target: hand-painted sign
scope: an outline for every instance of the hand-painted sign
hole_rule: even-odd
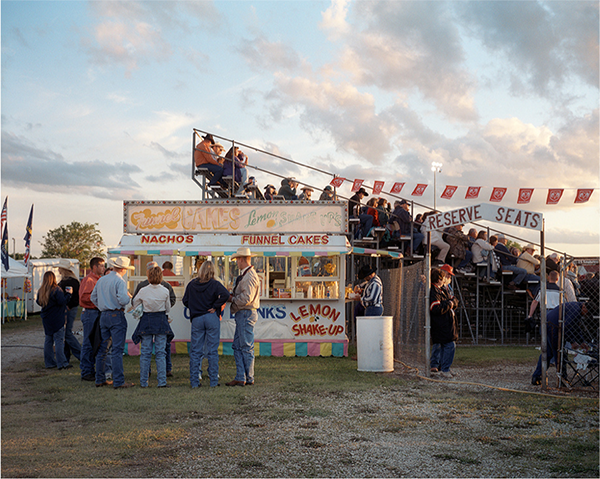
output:
[[[316,202],[312,204],[278,203],[267,203],[261,204],[220,200],[222,201],[196,202],[124,202],[124,232],[136,234],[158,234],[163,233],[184,235],[188,234],[217,233],[264,233],[268,234],[287,233],[336,233],[341,234],[346,233],[347,221],[344,202]]]
[[[478,204],[480,205],[469,206],[427,217],[426,221],[424,225],[427,230],[437,230],[461,224],[464,224],[480,220],[485,220],[541,231],[543,227],[543,217],[542,213],[534,212],[501,206],[488,204]]]

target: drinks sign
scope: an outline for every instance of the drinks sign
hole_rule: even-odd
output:
[[[172,234],[259,233],[319,233],[344,234],[348,228],[344,202],[317,202],[309,204],[299,203],[263,203],[228,201],[151,202],[124,201],[124,233],[133,234],[168,233]]]

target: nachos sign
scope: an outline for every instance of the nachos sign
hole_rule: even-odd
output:
[[[426,220],[424,224],[427,231],[443,229],[448,227],[480,220],[486,220],[508,225],[541,231],[543,228],[543,217],[542,213],[523,210],[496,205],[486,204],[480,204],[472,206],[464,207],[430,216]]]

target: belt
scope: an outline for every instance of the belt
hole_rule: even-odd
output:
[[[367,307],[374,306],[379,307],[377,306],[382,306],[382,303],[374,304],[376,303],[365,303],[363,304]]]
[[[100,311],[103,312],[119,312],[117,311],[123,312],[124,310],[124,308],[120,308],[122,309],[106,310]]]
[[[96,308],[83,308],[83,311],[98,311],[98,309]]]

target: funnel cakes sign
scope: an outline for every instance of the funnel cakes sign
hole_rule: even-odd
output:
[[[135,234],[163,233],[178,234],[212,234],[219,233],[232,234],[255,233],[318,233],[345,234],[347,229],[346,206],[344,202],[285,203],[248,202],[219,200],[215,201],[161,202],[124,201],[124,233]]]

